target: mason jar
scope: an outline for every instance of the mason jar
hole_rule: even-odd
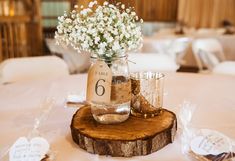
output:
[[[89,103],[91,104],[91,111],[94,119],[98,122],[104,124],[115,124],[123,122],[128,119],[128,118],[130,114],[131,92],[131,83],[129,70],[127,56],[126,54],[125,56],[110,58],[107,61],[107,58],[105,59],[95,57],[91,57],[91,64],[92,66],[98,62],[96,61],[102,61],[106,63],[112,74],[111,79],[111,85],[110,83],[111,88],[110,101],[109,103],[102,103],[95,101],[91,100]]]

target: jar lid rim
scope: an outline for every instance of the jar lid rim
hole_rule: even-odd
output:
[[[129,56],[126,54],[123,55],[121,55],[113,57],[102,57],[91,55],[90,58],[95,59],[104,60],[108,60],[106,59],[110,60],[114,60],[122,58],[125,58]]]

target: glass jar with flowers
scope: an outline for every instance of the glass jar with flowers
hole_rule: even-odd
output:
[[[87,8],[75,6],[75,9],[69,13],[66,13],[62,16],[58,18],[59,22],[57,27],[56,36],[57,42],[72,46],[74,48],[79,52],[87,52],[91,54],[91,58],[92,64],[88,72],[87,91],[87,100],[91,107],[91,111],[94,118],[97,121],[104,124],[111,124],[123,122],[129,117],[130,112],[131,90],[130,75],[128,65],[128,57],[127,52],[129,52],[138,49],[142,46],[142,37],[141,28],[139,23],[144,21],[138,17],[131,7],[125,7],[125,5],[120,3],[112,4],[105,2],[99,5],[97,1],[91,1]]]

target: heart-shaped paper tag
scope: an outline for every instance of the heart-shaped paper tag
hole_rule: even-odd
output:
[[[191,148],[194,153],[201,155],[217,155],[226,152],[230,152],[230,151],[232,147],[228,138],[224,135],[216,131],[214,131],[206,129],[202,129],[199,133],[191,142]]]
[[[20,137],[13,145],[10,149],[9,156],[9,160],[12,161],[39,161],[43,158],[44,158],[49,149],[50,146],[46,139],[45,139],[41,137],[37,137],[33,138],[29,141],[26,137]]]

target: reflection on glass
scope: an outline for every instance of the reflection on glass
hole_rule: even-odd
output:
[[[163,102],[163,96],[164,78],[164,74],[160,73],[152,72],[142,72],[140,73],[135,73],[131,74],[132,92],[132,98],[131,105],[132,109],[131,111],[132,115],[136,116],[145,117],[143,118],[153,117],[159,114],[161,110]]]

